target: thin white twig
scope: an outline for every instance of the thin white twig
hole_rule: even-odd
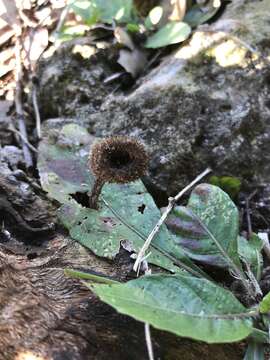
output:
[[[163,255],[167,257],[168,259],[172,260],[174,264],[190,273],[197,277],[206,277],[210,280],[212,280],[207,274],[203,274],[200,272],[195,270],[187,265],[183,262],[172,255],[158,246],[152,243],[152,247]],[[124,220],[111,206],[101,195],[101,199],[108,208],[116,217],[121,222],[132,231],[141,239],[144,241],[148,238],[137,229]]]
[[[38,150],[30,143],[29,142],[24,136],[21,132],[14,128],[14,126],[9,126],[8,130],[9,129],[12,132],[18,135],[21,139],[33,152],[38,153]]]
[[[158,232],[160,228],[174,207],[175,203],[188,191],[204,177],[210,173],[212,169],[208,168],[199,175],[189,184],[174,197],[170,197],[168,200],[168,205],[165,211],[149,235],[140,251],[139,252],[133,268],[133,269],[136,273],[140,267],[140,264],[145,255],[145,253],[149,247],[153,239]]]
[[[62,11],[58,22],[55,30],[55,34],[58,34],[61,30],[67,16],[69,12],[70,8],[72,4],[71,3],[67,5],[66,5]]]
[[[15,62],[16,60],[15,75],[16,84],[15,93],[15,104],[18,123],[19,131],[21,135],[22,143],[22,148],[26,165],[29,168],[33,166],[33,162],[32,155],[26,142],[28,139],[23,110],[22,101],[22,70],[23,72],[21,61],[21,31],[20,26],[14,25],[15,35],[16,33],[15,52]]]
[[[37,89],[35,84],[33,82],[32,97],[32,101],[34,109],[36,121],[36,125],[37,135],[38,139],[41,139],[42,135],[41,130],[41,122],[40,113],[37,101]]]
[[[154,355],[152,343],[151,336],[150,327],[151,326],[147,323],[144,324],[145,333],[145,337],[147,348],[149,360],[154,360]]]

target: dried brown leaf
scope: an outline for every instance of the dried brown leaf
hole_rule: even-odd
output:
[[[19,25],[18,11],[17,6],[14,0],[0,0],[0,17],[7,22],[10,26]]]
[[[31,62],[33,62],[37,61],[44,51],[48,45],[48,35],[49,37],[48,30],[45,28],[39,28],[34,31],[32,35],[28,35],[25,39],[24,43],[24,47],[26,52],[29,52],[29,57],[28,57]]]

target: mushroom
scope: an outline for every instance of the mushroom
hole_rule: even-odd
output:
[[[106,182],[111,183],[128,183],[137,180],[145,174],[148,166],[149,158],[144,146],[139,141],[134,138],[125,136],[113,136],[104,139],[94,144],[90,151],[89,164],[92,171],[95,177],[95,182],[90,195],[89,202],[89,208],[98,209],[98,199],[103,186]]]

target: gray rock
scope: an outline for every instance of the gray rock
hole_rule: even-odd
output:
[[[61,116],[75,116],[81,118],[88,118],[89,114],[98,111],[100,106],[104,100],[114,89],[115,85],[104,84],[104,80],[114,72],[109,65],[114,54],[107,50],[101,50],[97,51],[93,46],[87,45],[90,40],[78,40],[64,43],[51,57],[40,62],[38,71],[39,91],[39,104],[43,118],[51,118]],[[74,51],[78,45],[83,46],[87,46],[94,52],[89,58],[83,58],[81,54]]]
[[[267,185],[270,177],[270,96],[270,73],[269,60],[265,60],[269,53],[269,45],[265,43],[270,26],[266,14],[266,9],[270,5],[269,1],[230,5],[220,20],[211,27],[203,27],[195,32],[189,43],[167,58],[155,69],[142,79],[136,90],[127,96],[113,97],[101,107],[101,111],[90,116],[96,135],[103,136],[121,133],[139,137],[148,145],[152,160],[150,170],[151,179],[155,185],[171,194],[178,191],[207,166],[211,166],[217,175],[229,175],[239,177],[245,183],[260,185]],[[231,30],[230,34],[224,33],[227,29]]]

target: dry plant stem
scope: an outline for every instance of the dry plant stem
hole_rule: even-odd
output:
[[[146,343],[148,354],[149,360],[154,360],[154,354],[153,350],[151,336],[150,327],[151,326],[147,323],[144,324],[145,332],[145,337]]]
[[[173,257],[172,255],[153,244],[150,244],[153,248],[161,253],[174,262],[175,266],[176,265],[197,277],[202,277],[202,275],[191,268],[190,268],[184,263]],[[132,231],[136,234],[144,241],[146,241],[146,236],[143,235],[140,231],[129,224],[115,211],[105,199],[101,196],[101,199],[104,203],[116,217],[118,219],[126,226]],[[144,257],[143,257],[141,262],[145,260],[150,254],[150,252],[148,256],[148,254]],[[212,280],[209,276],[208,279],[212,281]],[[204,279],[206,275],[204,275]]]
[[[174,197],[170,197],[168,200],[168,205],[165,211],[162,215],[160,219],[155,226],[149,235],[140,251],[133,267],[133,269],[135,272],[139,271],[140,265],[141,262],[145,255],[145,253],[149,247],[153,239],[158,232],[160,228],[165,221],[167,217],[174,207],[176,202],[189,190],[203,178],[211,172],[211,168],[208,168],[204,171],[198,176],[188,185],[182,190]]]
[[[37,88],[35,84],[33,82],[32,99],[35,115],[36,121],[36,125],[37,135],[38,139],[41,139],[42,135],[41,130],[41,121],[39,109],[37,99]]]
[[[55,31],[56,34],[58,34],[61,30],[67,16],[70,9],[71,4],[67,5],[66,5],[62,11],[57,25]]]
[[[22,143],[22,148],[27,169],[33,166],[33,162],[32,155],[27,144],[28,140],[23,110],[22,101],[22,75],[21,52],[21,43],[20,39],[21,33],[20,28],[15,25],[16,38],[15,49],[15,57],[16,61],[15,74],[16,85],[15,92],[15,103],[16,111],[18,122],[19,131],[21,135]]]
[[[29,143],[27,139],[16,129],[15,130],[14,126],[10,126],[9,129],[9,130],[18,135],[21,139],[33,152],[38,153],[38,151],[33,145]]]
[[[101,193],[102,188],[105,182],[98,178],[95,181],[94,185],[91,191],[91,193],[89,197],[89,207],[96,210],[98,209],[98,200]]]

